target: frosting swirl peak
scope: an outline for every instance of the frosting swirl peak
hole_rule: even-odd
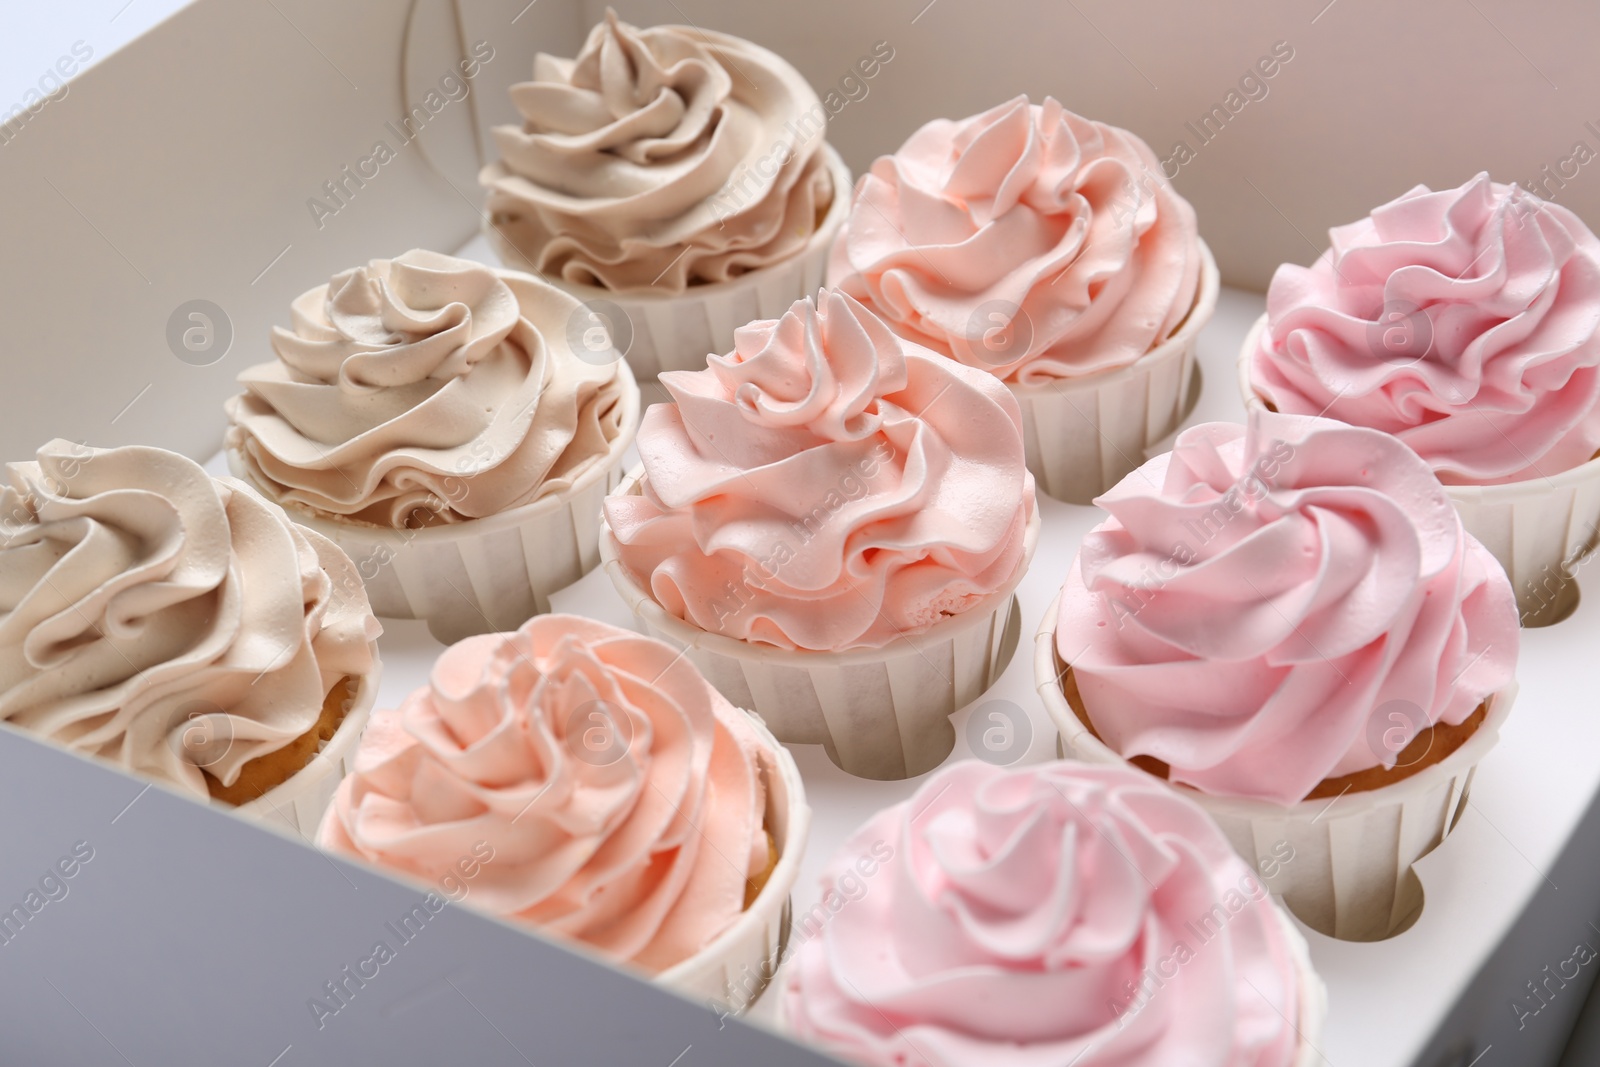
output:
[[[9,484],[0,485],[0,719],[200,797],[207,797],[206,773],[231,787],[245,762],[281,749],[316,726],[327,694],[342,678],[370,675],[376,664],[370,645],[380,631],[352,563],[333,543],[300,527],[238,480],[211,478],[197,463],[174,453],[148,447],[88,448],[57,440],[40,449],[36,461],[8,464]]]
[[[1035,106],[1023,95],[963,121],[936,120],[918,129],[894,155],[881,157],[858,183],[850,216],[832,251],[827,283],[862,301],[903,335],[944,354],[1008,380],[1035,383],[1131,365],[1174,333],[1189,314],[1198,296],[1202,256],[1193,208],[1173,190],[1152,150],[1134,134],[1072,114],[1051,97]]]
[[[1583,464],[1600,452],[1600,239],[1572,212],[1514,186],[1493,183],[1484,172],[1458,188],[1436,191],[1420,185],[1356,222],[1330,230],[1331,247],[1311,267],[1280,266],[1269,287],[1267,324],[1249,358],[1250,385],[1275,410],[1304,414],[1318,413],[1393,433],[1427,461],[1446,484],[1499,484],[1552,475]]]
[[[1395,764],[1399,753],[1388,737],[1399,715],[1412,736],[1431,724],[1459,725],[1512,678],[1521,634],[1510,583],[1497,561],[1467,533],[1436,478],[1421,459],[1390,435],[1324,419],[1260,413],[1249,426],[1202,424],[1181,433],[1172,452],[1152,460],[1096,501],[1112,516],[1086,536],[1062,591],[1056,641],[1096,732],[1122,757],[1149,756],[1169,764],[1171,780],[1215,795],[1260,798],[1289,806],[1305,798],[1322,780]]]
[[[605,464],[631,407],[624,399],[636,389],[621,359],[598,362],[575,354],[567,335],[582,310],[576,300],[538,279],[418,249],[341,273],[293,302],[291,329],[274,328],[272,344],[279,359],[249,368],[239,376],[246,391],[228,400],[228,446],[253,481],[282,503],[342,519],[396,528],[457,522],[493,515],[562,492],[594,466]]]
[[[319,833],[319,844],[435,882],[452,876],[463,858],[493,856],[471,883],[470,900],[482,909],[585,944],[608,957],[656,973],[692,956],[729,927],[745,907],[747,881],[762,874],[768,861],[762,750],[746,715],[713,691],[688,662],[663,643],[577,616],[543,615],[511,633],[470,637],[444,651],[425,686],[411,694],[398,709],[375,711],[356,759],[355,771],[342,782]]]
[[[650,408],[640,429],[639,448],[646,476],[641,496],[608,496],[605,513],[620,559],[664,609],[710,632],[785,648],[835,651],[883,645],[960,613],[1014,580],[1024,562],[1025,533],[1034,509],[1033,481],[1025,469],[1017,402],[996,380],[903,340],[849,296],[825,290],[815,299],[798,300],[781,319],[754,322],[738,330],[733,353],[711,357],[706,371],[666,373],[660,379],[675,402]]]
[[[614,290],[684,291],[690,285],[718,282],[789,258],[804,248],[836,195],[822,146],[827,114],[805,79],[786,62],[766,49],[729,35],[674,26],[639,29],[621,22],[609,9],[574,60],[538,55],[532,82],[512,86],[511,95],[524,123],[493,130],[503,159],[485,168],[479,180],[488,188],[492,238],[508,261],[524,260],[541,274]]]
[[[1205,1067],[1290,1067],[1299,1052],[1302,996],[1314,976],[1300,974],[1289,930],[1254,873],[1196,804],[1132,768],[1057,762],[1008,770],[963,760],[932,776],[910,800],[879,813],[855,833],[824,873],[824,890],[848,900],[795,955],[784,992],[785,1021],[796,1034],[860,1063],[877,1067],[1123,1067],[1176,1063]],[[857,859],[887,857],[885,871]]]

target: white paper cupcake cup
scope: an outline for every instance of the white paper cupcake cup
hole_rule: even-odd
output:
[[[1494,745],[1515,699],[1515,683],[1491,697],[1485,721],[1458,749],[1436,764],[1382,788],[1284,806],[1261,800],[1219,797],[1174,785],[1210,813],[1240,854],[1263,872],[1263,882],[1307,926],[1330,937],[1354,941],[1381,940],[1404,930],[1420,912],[1423,892],[1411,866],[1443,842],[1465,808],[1476,766]],[[1063,754],[1086,762],[1121,764],[1128,762],[1092,735],[1070,706],[1061,683],[1065,668],[1054,645],[1059,596],[1051,605],[1036,634],[1035,678],[1038,691],[1061,736]],[[1292,850],[1292,860],[1283,860],[1284,845]]]
[[[1012,581],[968,610],[917,635],[900,638],[883,647],[832,653],[759,646],[703,630],[665,611],[622,565],[609,527],[602,523],[600,549],[604,567],[621,596],[651,635],[687,651],[688,658],[731,703],[755,711],[783,743],[821,744],[838,767],[859,777],[890,781],[918,776],[937,767],[953,751],[955,736],[948,718],[988,690],[1012,658],[1020,637],[1021,617],[1012,593],[1026,571],[1039,536],[1040,518],[1037,508],[1026,530],[1024,556]],[[620,495],[639,494],[643,468],[636,468],[616,491]]]
[[[1007,383],[1021,407],[1027,465],[1042,493],[1070,503],[1088,504],[1146,461],[1150,448],[1174,433],[1193,407],[1198,394],[1191,388],[1197,375],[1196,352],[1199,333],[1214,313],[1220,282],[1214,259],[1202,240],[1199,290],[1192,310],[1173,336],[1128,367],[1077,378],[1063,378],[1040,384]]]
[[[1504,566],[1516,594],[1519,613],[1525,626],[1540,626],[1562,621],[1577,605],[1577,587],[1573,577],[1600,542],[1600,457],[1555,475],[1490,486],[1448,485],[1443,486],[1468,531]],[[1238,382],[1247,408],[1267,409],[1250,382],[1250,360],[1268,323],[1265,314],[1253,325],[1238,359]]]
[[[512,631],[532,616],[550,611],[550,596],[580,579],[599,564],[597,542],[603,498],[621,481],[623,455],[634,439],[640,416],[640,395],[630,376],[622,395],[622,427],[604,460],[586,472],[565,492],[485,518],[413,529],[394,529],[339,521],[285,504],[290,519],[331,539],[351,557],[363,581],[374,613],[380,617],[425,620],[431,633],[445,645],[475,634]],[[254,482],[235,451],[228,450],[231,471],[273,500],[272,493]]]
[[[1306,939],[1285,910],[1280,905],[1275,910],[1284,929],[1298,976],[1298,1010],[1295,1028],[1300,1039],[1299,1049],[1292,1067],[1326,1067],[1327,1062],[1319,1047],[1327,1017],[1328,997],[1325,983],[1313,967]]]
[[[307,765],[287,780],[255,799],[231,809],[249,818],[283,828],[307,841],[313,840],[323,815],[328,807],[340,781],[349,773],[360,741],[376,701],[382,674],[377,645],[372,642],[373,669],[360,678],[351,699],[351,705],[333,736],[321,748]]]
[[[683,293],[648,291],[623,293],[543,275],[486,219],[483,230],[498,255],[509,267],[533,273],[577,298],[587,309],[608,323],[616,344],[641,381],[652,379],[665,370],[704,370],[708,354],[725,354],[734,348],[734,330],[754,320],[779,318],[796,300],[815,295],[823,284],[830,248],[848,213],[852,196],[852,176],[835,149],[824,144],[825,163],[834,181],[834,199],[821,223],[802,250],[789,259],[718,283],[691,286]]]
[[[778,863],[756,899],[723,934],[695,956],[657,975],[655,980],[687,996],[708,1003],[714,1010],[740,1014],[748,1010],[766,989],[784,957],[792,923],[791,892],[798,879],[809,834],[811,812],[806,802],[801,776],[792,756],[775,738],[758,716],[751,718],[761,743],[760,764],[767,795],[766,828],[772,833],[779,855]]]

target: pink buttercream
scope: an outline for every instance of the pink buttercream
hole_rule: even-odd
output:
[[[1194,211],[1165,178],[1155,154],[1137,135],[1072,114],[1050,97],[1037,106],[1022,96],[966,120],[934,120],[921,128],[893,155],[880,158],[858,183],[849,217],[831,252],[828,283],[864,302],[904,336],[1004,379],[1034,383],[1128,366],[1173,334],[1189,313],[1197,297],[1201,257]]]
[[[1289,1067],[1298,1052],[1302,982],[1282,921],[1262,884],[1198,806],[1137,770],[1057,762],[1007,771],[969,760],[952,765],[929,780],[911,800],[878,813],[849,840],[823,876],[826,892],[847,901],[794,958],[784,992],[784,1016],[792,1032],[860,1063],[888,1067],[1144,1067],[1179,1063],[1193,1067]],[[862,856],[875,860],[891,853],[886,869],[864,878]]]
[[[466,902],[496,915],[526,922],[653,973],[693,956],[731,925],[743,909],[747,881],[767,864],[760,744],[745,713],[730,706],[674,649],[654,640],[580,617],[545,614],[513,633],[475,636],[448,648],[435,665],[428,686],[412,693],[398,709],[374,712],[351,775],[342,782],[320,832],[320,844],[433,882],[456,877],[461,861],[492,856],[468,883]]]
[[[1600,447],[1600,242],[1571,211],[1480,174],[1459,188],[1435,192],[1420,185],[1358,222],[1330,230],[1331,248],[1309,268],[1284,264],[1275,274],[1268,295],[1268,326],[1249,358],[1254,391],[1281,412],[1319,413],[1393,433],[1424,458],[1446,484],[1497,484],[1556,474],[1590,460]]]
[[[816,300],[799,300],[780,320],[759,321],[737,330],[735,352],[710,359],[707,371],[664,373],[660,379],[675,401],[648,409],[638,439],[646,477],[642,495],[608,497],[604,509],[621,560],[665,610],[710,632],[790,649],[829,650],[882,646],[965,610],[1017,579],[1034,502],[1033,480],[1025,469],[1018,404],[996,380],[903,340],[852,298],[824,290]]]
[[[1122,756],[1148,755],[1169,763],[1173,780],[1215,795],[1263,798],[1286,805],[1301,801],[1321,780],[1395,762],[1398,748],[1426,723],[1458,724],[1512,679],[1519,643],[1518,617],[1509,581],[1498,563],[1465,530],[1435,476],[1416,455],[1390,435],[1326,419],[1259,413],[1250,428],[1215,422],[1181,433],[1173,452],[1155,458],[1096,501],[1113,516],[1086,536],[1062,592],[1057,638],[1060,655],[1073,668],[1085,708],[1100,737]]]

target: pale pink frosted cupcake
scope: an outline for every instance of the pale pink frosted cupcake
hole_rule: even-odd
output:
[[[912,799],[876,814],[850,838],[822,876],[826,898],[840,903],[820,927],[800,926],[781,1005],[789,1032],[849,1061],[877,1067],[1162,1067],[1296,1067],[1322,1062],[1316,1048],[1326,1004],[1324,986],[1311,969],[1304,941],[1207,815],[1183,796],[1130,769],[1059,761],[1010,771],[969,760],[949,767],[925,783]]]
[[[549,615],[532,619],[517,632],[471,637],[447,649],[432,670],[428,686],[412,693],[398,709],[379,710],[320,830],[322,846],[440,886],[479,909],[577,943],[691,994],[728,1002],[734,985],[778,954],[790,888],[799,868],[809,816],[793,761],[756,720],[725,702],[671,647],[579,616]]]
[[[954,747],[948,716],[983,692],[998,672],[1016,588],[1030,560],[1038,526],[1032,478],[1024,464],[1016,401],[995,378],[906,341],[848,296],[824,290],[815,300],[798,300],[781,319],[743,326],[733,353],[712,358],[706,371],[663,375],[672,402],[648,410],[638,439],[643,468],[606,500],[601,549],[618,590],[651,630],[684,647],[729,700],[759,712],[784,742],[821,743],[846,770],[875,777],[903,777],[931,769]]]
[[[1148,445],[1169,435],[1186,412],[1193,374],[1194,338],[1213,311],[1218,283],[1215,267],[1198,234],[1193,210],[1165,178],[1155,154],[1135,134],[1072,114],[1051,98],[1036,106],[1021,96],[969,119],[930,121],[891,156],[881,157],[856,186],[853,207],[829,260],[828,284],[862,301],[905,337],[1006,381],[1022,405],[1029,466],[1049,495],[1083,504],[1143,461]]]
[[[1530,621],[1552,621],[1573,567],[1594,544],[1600,520],[1600,291],[1600,240],[1572,211],[1480,174],[1458,188],[1435,191],[1420,185],[1356,222],[1330,230],[1331,247],[1311,267],[1280,266],[1269,289],[1267,313],[1252,332],[1241,355],[1241,383],[1248,402],[1289,413],[1320,414],[1393,433],[1427,461],[1445,485],[1471,531],[1488,545],[1511,574],[1522,611]]]
[[[1509,582],[1490,554],[1466,532],[1428,465],[1391,435],[1326,419],[1258,413],[1249,426],[1210,423],[1183,431],[1171,453],[1155,459],[1097,501],[1112,516],[1086,536],[1039,638],[1035,671],[1039,688],[1073,755],[1090,760],[1130,761],[1186,790],[1216,816],[1244,854],[1253,858],[1282,838],[1301,856],[1273,884],[1300,918],[1324,932],[1358,940],[1384,936],[1411,917],[1410,866],[1448,833],[1474,767],[1495,741],[1509,709],[1520,636]]]

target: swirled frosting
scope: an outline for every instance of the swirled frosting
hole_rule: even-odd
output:
[[[508,259],[525,261],[545,275],[613,290],[683,291],[693,284],[718,282],[791,258],[806,246],[836,194],[823,150],[826,113],[811,87],[790,64],[766,49],[730,35],[677,26],[639,29],[621,22],[609,10],[574,60],[538,55],[532,81],[513,86],[510,93],[524,123],[493,130],[502,159],[484,169],[479,180],[488,188],[491,235]]]
[[[1262,798],[1286,805],[1301,801],[1322,780],[1397,762],[1386,730],[1461,723],[1512,678],[1519,645],[1518,616],[1508,578],[1486,549],[1463,530],[1459,517],[1427,465],[1391,435],[1326,419],[1259,413],[1250,426],[1203,424],[1181,433],[1172,452],[1152,460],[1096,501],[1112,516],[1086,536],[1062,591],[1056,639],[1094,728],[1123,757],[1148,755],[1171,765],[1171,779],[1215,795]]]
[[[909,801],[882,811],[855,833],[823,874],[824,891],[847,902],[796,952],[784,991],[785,1020],[793,1032],[855,1062],[884,1067],[1140,1067],[1180,1063],[1197,1067],[1289,1067],[1298,1052],[1302,985],[1317,979],[1300,975],[1283,921],[1255,874],[1196,804],[1132,768],[1057,762],[1011,770],[964,760],[934,775]]]
[[[1016,581],[1024,561],[1024,533],[1035,508],[1033,482],[1025,467],[1017,402],[996,380],[903,340],[852,298],[828,290],[793,304],[781,319],[754,322],[737,331],[734,352],[710,358],[707,371],[663,373],[660,379],[674,400],[647,411],[638,440],[646,478],[641,496],[608,496],[604,509],[619,559],[665,610],[707,631],[784,648],[834,651],[884,645],[901,636],[919,633]]]
[[[471,882],[468,901],[488,912],[537,926],[654,974],[692,956],[723,932],[743,910],[747,880],[767,866],[761,745],[745,713],[729,705],[678,652],[660,642],[577,616],[543,615],[512,633],[471,637],[448,648],[435,664],[427,686],[412,693],[397,710],[375,711],[358,753],[354,772],[342,782],[319,833],[320,844],[434,882],[454,873],[458,861],[488,851],[494,857]]]
[[[322,713],[324,697],[342,678],[369,675],[376,666],[370,643],[380,632],[353,564],[332,542],[295,524],[240,481],[212,478],[192,460],[157,448],[129,447],[101,450],[56,440],[39,449],[36,461],[8,464],[8,484],[0,486],[0,719],[200,797],[209,795],[203,771],[232,786],[244,762],[277,750],[311,730]]]
[[[862,301],[904,336],[1004,379],[1031,384],[1127,366],[1173,335],[1196,302],[1202,256],[1193,208],[1172,189],[1151,149],[1133,133],[1076,116],[1050,97],[1038,106],[1021,97],[961,121],[935,120],[920,128],[894,155],[881,157],[857,184],[851,212],[832,250],[827,283]]]
[[[562,492],[596,466],[608,464],[613,443],[626,432],[624,396],[637,390],[622,360],[600,361],[576,356],[568,338],[584,314],[577,300],[536,279],[423,250],[340,273],[293,302],[291,329],[274,328],[272,344],[278,360],[251,367],[239,376],[246,391],[228,400],[228,445],[252,481],[281,503],[346,520],[398,528],[464,521],[496,514]]]
[[[1600,240],[1570,210],[1480,174],[1460,187],[1436,192],[1420,185],[1359,221],[1330,230],[1331,247],[1310,267],[1280,266],[1268,290],[1268,323],[1249,359],[1253,391],[1279,411],[1329,416],[1393,433],[1424,458],[1446,484],[1496,484],[1549,476],[1584,463],[1600,452]]]

